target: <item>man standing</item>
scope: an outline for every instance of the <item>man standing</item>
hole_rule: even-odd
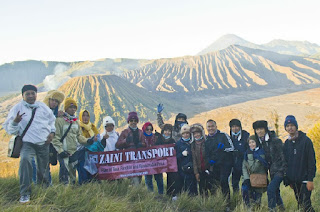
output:
[[[269,165],[269,170],[271,181],[267,188],[268,202],[268,206],[270,211],[274,211],[277,204],[280,210],[285,210],[282,199],[280,195],[280,183],[282,182],[284,174],[286,167],[286,163],[284,157],[283,150],[282,152],[283,145],[282,141],[276,135],[274,131],[269,131],[267,121],[263,120],[260,120],[253,123],[253,127],[258,143],[258,145],[264,149],[265,153],[266,160]]]
[[[230,137],[233,143],[235,149],[233,153],[233,161],[232,178],[232,182],[233,192],[235,193],[239,192],[239,182],[242,175],[242,165],[244,158],[244,156],[248,148],[248,142],[249,134],[247,131],[243,130],[241,124],[240,120],[236,119],[232,119],[229,123],[230,129]]]
[[[49,145],[53,138],[55,133],[55,117],[52,112],[44,103],[36,101],[37,95],[37,88],[33,85],[24,85],[22,89],[22,94],[23,100],[17,104],[11,109],[3,126],[8,134],[21,135],[30,121],[32,116],[34,116],[32,123],[22,139],[23,143],[20,155],[19,177],[20,179],[20,202],[25,203],[30,201],[32,177],[32,157],[36,158],[37,166],[38,182],[46,185],[47,187],[49,184],[48,177],[45,173],[49,162]]]
[[[228,179],[230,175],[232,167],[233,159],[232,152],[234,151],[234,147],[232,142],[229,136],[225,133],[221,132],[217,129],[217,123],[213,120],[207,120],[207,127],[208,135],[205,142],[205,154],[207,166],[212,176],[210,180],[211,182],[211,189],[214,193],[216,186],[219,182],[223,193],[227,198],[228,202],[228,205],[225,211],[229,211],[230,191]]]
[[[287,165],[286,174],[284,178],[284,183],[287,187],[288,184],[294,191],[296,199],[298,203],[298,208],[302,208],[304,211],[313,212],[314,210],[311,203],[311,193],[314,188],[313,182],[316,172],[316,164],[315,153],[312,142],[309,137],[307,137],[305,133],[301,131],[298,131],[298,124],[294,116],[288,115],[285,120],[284,126],[286,131],[289,133],[288,139],[285,141],[284,148],[284,154]]]

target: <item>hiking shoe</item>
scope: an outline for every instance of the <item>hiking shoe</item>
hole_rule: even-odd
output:
[[[176,201],[178,199],[177,196],[173,196],[172,199],[172,201]]]
[[[30,195],[22,195],[20,198],[19,202],[22,203],[26,203],[30,201]]]

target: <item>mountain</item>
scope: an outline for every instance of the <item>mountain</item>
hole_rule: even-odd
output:
[[[268,43],[259,45],[245,40],[244,39],[232,34],[228,34],[221,37],[213,43],[203,50],[196,55],[203,55],[212,52],[222,50],[232,45],[238,45],[251,48],[264,50],[271,51],[282,54],[294,55],[299,56],[310,56],[315,54],[320,53],[320,46],[314,43],[311,43],[307,41],[290,41],[278,39],[273,40]]]
[[[150,91],[162,91],[174,93],[187,93],[204,92],[210,94],[225,93],[229,93],[236,90],[252,90],[299,86],[299,85],[316,84],[320,83],[320,60],[295,56],[278,54],[273,52],[233,45],[223,50],[218,51],[198,56],[192,56],[169,59],[159,59],[139,69],[129,72],[124,73],[123,77],[140,87],[144,88]]]
[[[166,111],[173,112],[177,111],[178,107],[173,105],[170,101],[163,98],[142,88],[140,88],[117,76],[113,75],[93,75],[91,76],[87,76],[75,77],[66,82],[64,85],[59,88],[66,96],[74,98],[78,104],[78,109],[87,109],[90,113],[91,117],[95,124],[99,127],[101,124],[103,117],[108,116],[106,115],[113,117],[117,126],[122,126],[127,123],[126,119],[129,112],[132,111],[137,111],[141,123],[152,120],[156,120],[156,107],[160,102],[164,104],[166,108]],[[169,115],[165,112],[165,116]]]
[[[212,52],[221,50],[226,48],[230,46],[231,45],[239,45],[251,48],[261,49],[262,47],[258,45],[245,40],[244,39],[237,36],[237,35],[232,34],[229,34],[225,35],[216,40],[215,42],[211,44],[206,48],[197,54],[197,55],[201,55]]]
[[[25,61],[9,63],[0,65],[0,73],[2,77],[0,80],[0,87],[1,89],[0,96],[6,95],[12,92],[19,92],[23,84],[34,84],[39,86],[40,90],[45,90],[56,89],[62,85],[65,82],[75,76],[81,76],[93,74],[112,74],[119,75],[126,71],[138,68],[148,63],[150,61],[141,59],[142,60],[119,58],[121,59],[102,59],[94,61],[66,62],[36,61]]]
[[[270,42],[262,45],[265,49],[276,52],[281,54],[300,55],[313,55],[319,53],[320,53],[320,46],[314,43],[311,43],[307,41],[289,41],[278,39],[274,40]]]

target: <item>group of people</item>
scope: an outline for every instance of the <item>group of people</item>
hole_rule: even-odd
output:
[[[97,128],[90,120],[90,114],[88,110],[81,110],[78,118],[75,114],[79,107],[74,99],[65,97],[62,92],[55,90],[48,92],[43,104],[37,100],[37,88],[32,85],[25,85],[22,89],[23,100],[17,104],[11,109],[3,126],[7,133],[17,135],[23,135],[23,144],[20,154],[19,176],[20,180],[20,202],[24,203],[30,201],[32,178],[36,178],[36,183],[49,186],[51,182],[49,163],[55,165],[53,157],[56,152],[60,167],[59,180],[63,184],[76,183],[76,172],[78,172],[78,180],[80,184],[92,181],[95,177],[88,172],[85,166],[89,152],[110,151],[125,149],[147,147],[166,144],[175,144],[178,172],[167,172],[167,186],[166,193],[175,201],[183,190],[190,195],[198,195],[198,190],[201,196],[214,195],[219,187],[227,200],[226,210],[230,210],[230,191],[229,184],[230,176],[234,195],[240,192],[239,184],[242,175],[242,182],[241,191],[244,202],[248,207],[260,207],[262,194],[267,190],[268,204],[269,210],[284,209],[284,205],[280,194],[280,186],[281,182],[293,189],[299,207],[306,211],[314,211],[311,204],[311,193],[314,188],[313,182],[316,172],[316,165],[315,154],[312,142],[302,131],[298,131],[298,124],[294,116],[290,115],[286,117],[284,124],[285,129],[288,133],[288,138],[284,143],[276,136],[275,132],[269,130],[267,121],[260,120],[253,123],[254,135],[250,135],[247,131],[243,130],[240,120],[232,119],[229,124],[230,128],[230,134],[219,131],[215,121],[211,119],[206,121],[207,135],[203,125],[198,123],[189,125],[185,114],[179,113],[176,117],[173,125],[164,122],[162,117],[163,105],[159,104],[157,108],[157,122],[162,132],[155,132],[152,123],[148,122],[144,123],[142,129],[138,128],[139,118],[137,112],[129,112],[127,119],[128,127],[119,134],[115,131],[115,122],[109,115],[103,119],[104,132],[100,135]],[[145,182],[148,190],[153,191],[153,176],[155,179],[159,194],[164,194],[163,174],[159,173],[154,175],[145,175]],[[139,185],[142,180],[142,176],[130,177],[132,185]],[[64,111],[59,111],[59,106],[64,100]]]

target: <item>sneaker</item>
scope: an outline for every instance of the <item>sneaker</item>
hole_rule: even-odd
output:
[[[177,196],[173,196],[172,199],[172,201],[176,201],[178,199]]]
[[[30,195],[22,195],[20,198],[19,202],[22,203],[26,203],[30,201]]]

